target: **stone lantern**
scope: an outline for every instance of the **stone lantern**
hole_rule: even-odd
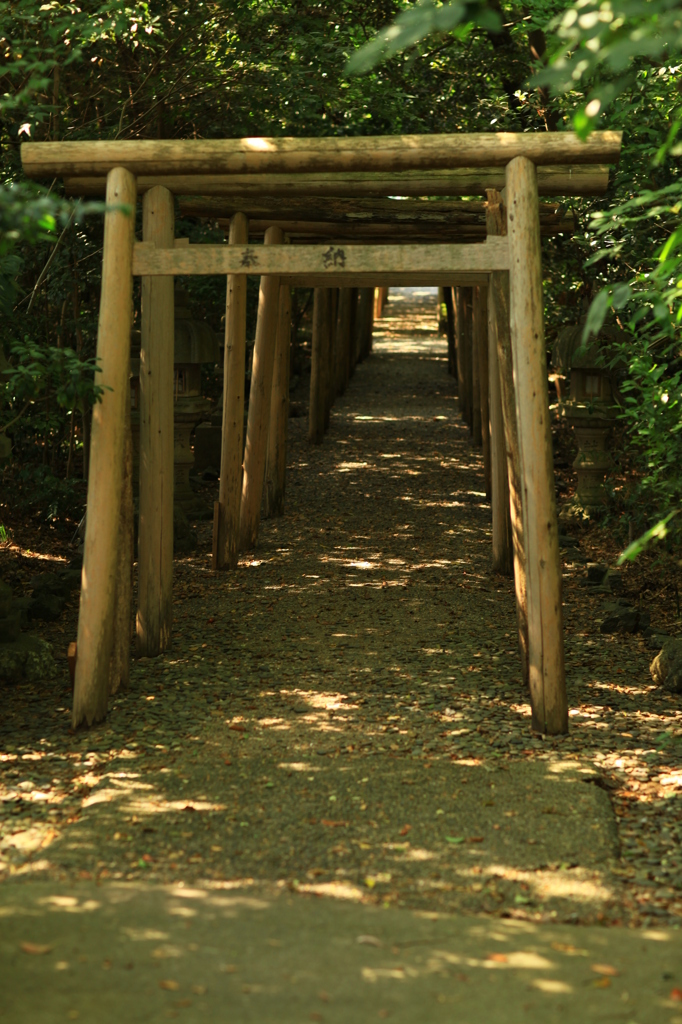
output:
[[[584,348],[581,343],[583,328],[581,324],[565,327],[559,333],[553,356],[560,413],[574,430],[579,451],[572,465],[578,475],[574,502],[563,510],[564,515],[578,514],[587,515],[603,506],[606,500],[605,477],[613,465],[607,446],[607,436],[615,420],[617,399],[614,390],[612,373],[600,356],[618,333],[607,327]]]
[[[192,490],[189,477],[194,464],[194,455],[191,444],[191,435],[196,425],[206,419],[212,409],[211,403],[201,395],[201,364],[215,363],[219,357],[217,340],[208,322],[191,319],[186,293],[179,287],[176,278],[175,297],[174,387],[174,502],[188,515],[200,515],[205,511],[203,503]],[[131,339],[131,420],[134,450],[134,480],[139,480],[139,353],[141,341],[139,331],[133,331]]]

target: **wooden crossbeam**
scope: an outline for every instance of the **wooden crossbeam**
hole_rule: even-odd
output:
[[[379,223],[334,223],[272,219],[249,220],[250,238],[261,235],[271,226],[277,226],[286,233],[290,241],[296,242],[315,241],[347,242],[353,240],[358,243],[391,244],[398,240],[425,244],[438,242],[461,243],[485,241],[486,235],[485,220],[480,224],[439,224],[435,222]],[[541,223],[541,234],[545,237],[551,237],[557,234],[572,234],[576,226],[572,214]],[[217,219],[218,226],[228,231],[230,221],[226,219]]]
[[[524,156],[537,165],[615,163],[619,159],[622,133],[615,131],[593,132],[584,142],[573,132],[560,132],[402,135],[343,138],[252,138],[217,140],[137,140],[24,143],[21,148],[24,171],[29,177],[48,178],[72,175],[105,175],[115,167],[124,167],[136,175],[171,174],[213,174],[421,170],[460,167],[504,167],[514,158]]]
[[[341,278],[367,275],[454,274],[460,272],[486,272],[509,269],[508,246],[505,238],[495,238],[480,244],[389,245],[385,246],[284,245],[254,246],[222,245],[185,245],[170,249],[161,249],[144,242],[135,244],[133,255],[133,274],[143,276],[234,274],[275,275],[286,277],[316,276]]]
[[[293,224],[313,222],[367,228],[379,225],[384,228],[392,224],[401,227],[421,226],[425,227],[486,226],[486,203],[478,200],[434,200],[412,199],[327,197],[321,202],[313,197],[265,197],[252,199],[240,197],[193,198],[184,196],[179,199],[180,217],[195,217],[216,220],[228,220],[236,213],[243,213],[251,222],[285,222]],[[539,207],[541,224],[556,226],[567,217],[558,203],[542,203]]]
[[[137,175],[137,190],[140,195],[158,184],[179,196],[247,197],[251,199],[265,197],[357,197],[485,195],[488,189],[503,190],[505,183],[504,167],[464,167],[447,170],[380,172],[224,174],[172,174],[168,171],[152,175]],[[605,194],[609,181],[609,168],[606,164],[538,166],[538,193],[544,196],[576,196]],[[103,196],[106,188],[105,174],[76,176],[70,173],[64,179],[65,192],[71,196],[94,197]],[[41,177],[37,170],[32,176]]]

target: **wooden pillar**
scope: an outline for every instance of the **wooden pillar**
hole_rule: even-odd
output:
[[[460,414],[471,430],[473,426],[472,369],[471,288],[460,287],[456,289],[457,297],[457,314],[456,318],[457,328],[458,384],[458,394]]]
[[[486,496],[490,499],[491,493],[490,434],[489,425],[489,391],[488,342],[488,290],[486,286],[477,286],[474,290],[473,315],[473,329],[477,339],[476,346],[478,352],[481,438],[481,442],[483,454],[483,465]]]
[[[525,157],[516,157],[507,165],[506,174],[510,260],[510,320],[521,472],[527,580],[529,679],[533,727],[543,733],[558,734],[568,730],[568,713],[565,681],[560,563],[548,394],[546,353],[544,336],[541,249],[536,165]]]
[[[251,550],[255,547],[258,535],[270,422],[270,406],[276,347],[279,306],[280,278],[274,275],[261,276],[260,284],[257,323],[251,377],[240,512],[240,551]],[[283,244],[284,236],[280,227],[272,226],[265,231],[264,242],[267,246]]]
[[[349,379],[353,376],[357,362],[357,347],[356,342],[358,318],[359,296],[360,288],[352,288],[350,293],[349,343],[348,347],[349,367]]]
[[[133,287],[132,258],[135,229],[136,184],[134,176],[124,168],[114,168],[107,175],[106,202],[110,212],[105,213],[101,294],[98,328],[97,353],[99,368],[98,383],[103,389],[101,400],[93,407],[85,540],[79,614],[72,722],[74,728],[84,723],[90,724],[105,718],[110,690],[110,668],[112,655],[121,505],[123,485],[126,412],[130,366],[130,341]],[[123,205],[132,209],[116,209]]]
[[[444,290],[444,301],[446,309],[447,320],[448,360],[448,372],[457,380],[457,365],[454,310],[453,299],[453,289],[447,286]]]
[[[324,373],[325,339],[328,316],[328,309],[329,289],[315,288],[313,303],[311,369],[309,408],[309,421],[308,438],[311,443],[318,444],[322,442],[324,433],[325,397],[325,377]]]
[[[289,382],[291,315],[291,288],[283,283],[280,287],[276,348],[270,409],[270,422],[265,490],[265,516],[281,516],[284,511],[284,503],[286,476],[286,454],[289,408]]]
[[[110,672],[110,693],[114,694],[120,689],[127,689],[129,685],[133,589],[134,535],[133,448],[131,427],[130,386],[128,380],[127,389],[122,486],[119,525],[113,645]]]
[[[470,429],[473,443],[478,446],[482,446],[481,397],[480,364],[480,349],[483,339],[481,334],[480,313],[477,313],[476,304],[477,288],[471,288],[470,320],[471,330],[471,418]]]
[[[356,347],[357,355],[356,362],[361,362],[371,353],[371,342],[373,315],[373,288],[360,288],[356,330]]]
[[[218,514],[214,521],[216,562],[214,569],[235,569],[238,563],[239,551],[239,527],[242,481],[246,355],[246,314],[247,280],[246,275],[228,275],[226,301],[221,459]],[[244,213],[236,213],[230,220],[229,245],[245,245],[248,241],[248,221]]]
[[[512,539],[519,650],[524,680],[528,684],[528,622],[526,580],[526,564],[520,460],[510,322],[509,289],[509,272],[492,272],[490,276],[489,301],[492,307],[496,334],[500,389],[506,449],[510,520]],[[486,212],[487,233],[491,235],[507,235],[507,213],[500,193],[494,190],[488,190]]]
[[[339,291],[339,298],[336,331],[335,360],[335,372],[336,392],[337,396],[344,393],[348,383],[349,366],[350,321],[351,311],[350,307],[351,289],[342,287]]]
[[[140,421],[138,569],[137,651],[140,656],[155,657],[171,644],[172,607],[174,463],[174,278],[169,276],[141,278],[141,343],[139,385]],[[161,186],[154,186],[143,195],[143,240],[154,243],[157,248],[174,248],[174,202],[172,192]]]
[[[497,317],[494,296],[494,287],[489,288],[488,315],[488,365],[489,387],[489,420],[491,484],[492,534],[492,567],[495,572],[509,576],[513,576],[512,542],[507,459],[497,345]],[[524,656],[524,666],[528,662]]]
[[[325,405],[324,426],[325,432],[329,429],[331,409],[335,401],[334,382],[334,362],[336,339],[336,321],[338,301],[338,289],[333,288],[329,290],[327,306],[327,324],[325,342],[324,376],[325,382]]]

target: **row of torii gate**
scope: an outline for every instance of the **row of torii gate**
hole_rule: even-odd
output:
[[[104,719],[110,694],[128,681],[133,555],[132,460],[129,425],[129,376],[134,277],[141,276],[140,463],[137,636],[139,653],[153,657],[170,646],[172,620],[174,275],[227,275],[225,370],[220,488],[214,523],[214,566],[230,570],[256,541],[267,463],[269,500],[277,512],[283,498],[290,286],[341,289],[342,302],[352,288],[414,284],[487,289],[489,408],[494,566],[503,567],[512,550],[521,653],[529,685],[534,729],[552,735],[568,730],[564,663],[560,559],[554,485],[543,317],[540,195],[567,196],[603,193],[622,146],[620,132],[594,132],[585,143],[569,132],[429,135],[350,138],[28,143],[21,146],[24,172],[36,179],[63,178],[69,195],[106,195],[97,355],[103,396],[93,412],[73,713],[74,727]],[[321,440],[333,349],[326,344],[319,311],[311,371],[311,440]],[[177,195],[184,215],[205,216],[230,226],[228,244],[194,244],[174,236],[174,202]],[[246,327],[246,282],[248,274],[261,276],[246,443],[243,436]],[[484,226],[467,203],[442,203],[433,196],[487,196]],[[142,198],[142,241],[136,240],[134,211],[139,194]],[[264,244],[250,243],[249,234],[264,233]],[[431,197],[408,203],[388,197]]]

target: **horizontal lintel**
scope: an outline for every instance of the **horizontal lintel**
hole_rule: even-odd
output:
[[[133,255],[133,274],[139,276],[206,275],[241,274],[293,277],[346,277],[367,275],[446,274],[473,272],[484,273],[509,269],[509,254],[507,238],[491,238],[483,243],[466,244],[388,245],[219,245],[187,245],[170,249],[157,248],[151,243],[136,243]]]
[[[251,138],[231,139],[62,141],[22,143],[21,154],[24,172],[30,177],[105,174],[114,167],[124,167],[136,174],[249,174],[305,172],[424,170],[461,167],[503,167],[516,157],[525,157],[538,165],[616,163],[620,155],[622,133],[618,131],[593,131],[585,141],[572,132],[508,132],[306,138]]]

